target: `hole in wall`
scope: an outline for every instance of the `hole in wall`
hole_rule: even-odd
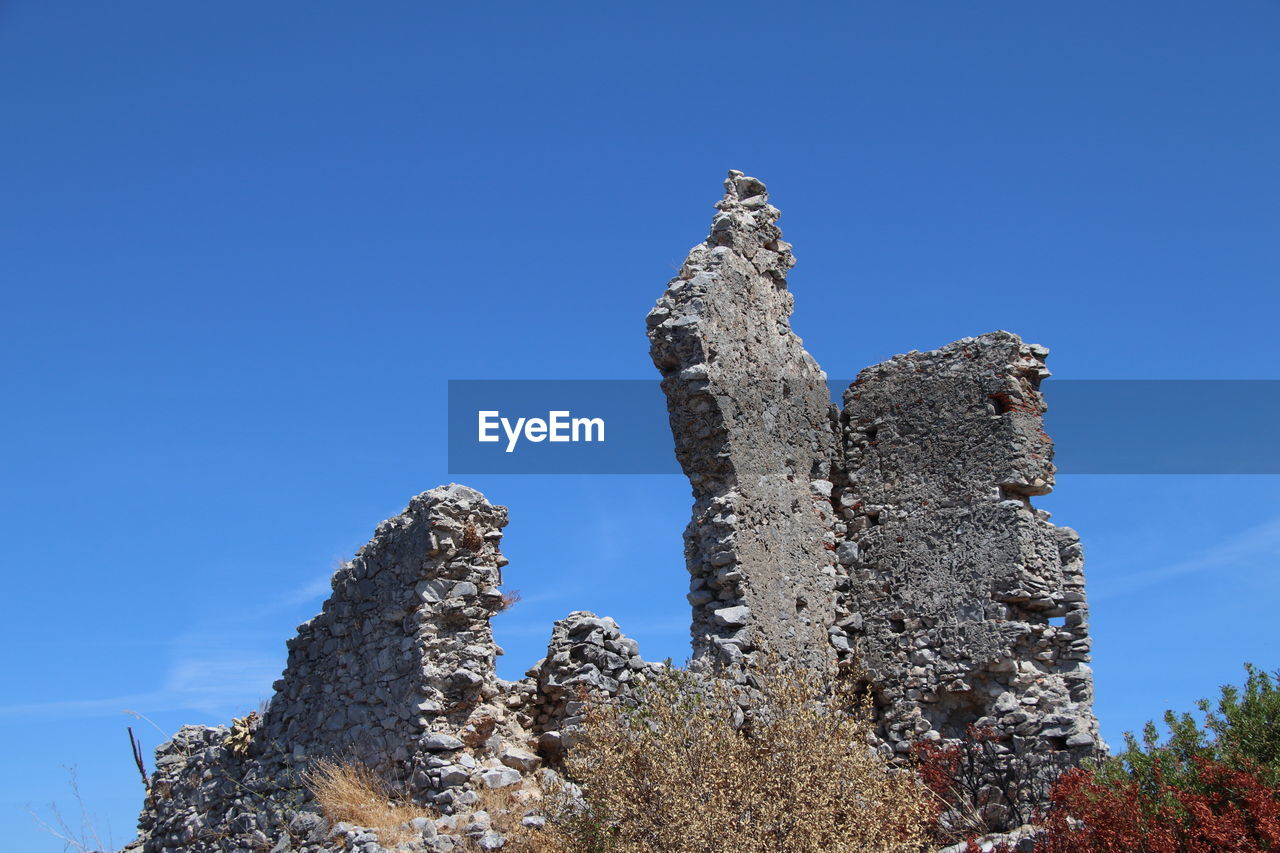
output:
[[[954,692],[945,690],[939,693],[938,701],[924,709],[931,726],[945,738],[956,739],[965,739],[969,737],[969,727],[987,714],[986,695],[983,691],[971,690]]]

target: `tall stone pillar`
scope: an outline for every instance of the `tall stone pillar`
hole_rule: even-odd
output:
[[[832,462],[837,445],[827,379],[789,326],[793,300],[785,279],[795,260],[776,223],[779,215],[759,180],[731,171],[707,240],[695,247],[647,319],[653,361],[662,373],[677,456],[694,489],[693,519],[685,534],[686,559],[691,578],[692,630],[695,665],[742,669],[743,660],[766,649],[783,663],[823,669],[835,659],[827,637],[833,604],[835,534],[832,530]]]

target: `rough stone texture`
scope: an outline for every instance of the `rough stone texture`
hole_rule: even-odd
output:
[[[917,739],[959,739],[973,723],[997,728],[1011,767],[1029,779],[1028,799],[1041,800],[1053,775],[1102,749],[1094,716],[1082,555],[1075,532],[1054,526],[1030,501],[1053,488],[1052,444],[1041,425],[1045,350],[1004,331],[966,339],[930,353],[913,352],[866,370],[845,394],[837,425],[830,419],[825,377],[788,326],[792,298],[785,288],[785,271],[795,264],[761,182],[731,171],[708,240],[695,248],[648,318],[652,357],[663,375],[677,455],[695,490],[694,519],[685,534],[696,658],[738,663],[752,649],[770,649],[782,657],[820,666],[829,648],[866,677],[878,700],[879,730],[886,752],[903,755]]]
[[[231,731],[226,727],[186,726],[156,751],[154,772],[139,822],[139,837],[135,846],[150,853],[185,850],[204,851],[268,849],[280,836],[288,834],[289,813],[299,811],[305,803],[301,782],[277,753],[264,760],[252,755],[238,756],[226,743]],[[260,721],[254,719],[254,733],[260,730]],[[310,835],[309,829],[297,841]]]
[[[500,568],[507,563],[497,548],[508,511],[489,504],[479,492],[457,484],[438,488],[414,498],[404,513],[379,525],[372,540],[332,577],[333,593],[319,615],[303,625],[289,644],[289,661],[265,719],[266,737],[287,744],[296,756],[342,756],[362,763],[391,778],[410,779],[418,789],[434,788],[440,775],[427,766],[441,749],[431,741],[436,732],[454,733],[480,703],[497,695],[494,666],[496,650],[489,621],[502,605]]]
[[[616,622],[609,617],[601,618],[588,611],[578,611],[555,623],[547,655],[529,670],[528,675],[532,681],[533,727],[538,736],[539,747],[550,760],[559,761],[564,750],[573,745],[575,733],[583,722],[584,698],[597,700],[603,697],[629,697],[631,685],[645,676],[654,674],[662,669],[663,664],[646,662],[640,657],[638,643],[622,634]]]
[[[912,352],[865,370],[844,395],[842,412],[831,405],[824,375],[790,329],[786,272],[794,262],[761,182],[731,171],[708,240],[694,249],[648,319],[652,358],[663,374],[677,455],[694,489],[693,520],[685,533],[695,670],[747,681],[760,652],[824,672],[843,662],[865,678],[875,697],[880,749],[900,757],[918,740],[954,740],[972,723],[996,729],[1004,768],[1029,781],[1022,805],[1039,805],[1054,774],[1103,749],[1093,713],[1087,612],[1079,540],[1030,503],[1053,488],[1052,445],[1041,425],[1045,350],[1004,331],[962,340],[932,352]],[[490,618],[502,607],[500,537],[508,514],[472,489],[451,484],[417,496],[402,514],[379,525],[371,542],[334,575],[332,597],[289,643],[289,661],[264,720],[251,715],[227,727],[186,727],[158,750],[135,851],[383,852],[374,831],[326,822],[307,792],[302,776],[316,757],[354,760],[373,768],[436,817],[416,817],[414,850],[499,849],[506,842],[477,804],[483,791],[514,791],[520,803],[537,801],[536,780],[551,782],[582,721],[583,698],[633,701],[632,686],[656,670],[613,620],[578,610],[555,624],[546,656],[520,682],[498,680]],[[1010,815],[986,815],[993,825],[1017,823]],[[534,827],[544,819],[531,807],[522,820]]]
[[[925,353],[912,352],[863,371],[845,393],[842,420],[848,483],[837,498],[846,531],[836,553],[845,571],[832,639],[843,655],[862,663],[880,701],[880,731],[891,748],[902,754],[920,737],[960,738],[969,724],[991,725],[999,731],[1025,771],[1045,784],[1061,769],[1095,753],[1101,745],[1091,708],[1092,690],[1082,554],[1076,532],[1049,524],[1048,513],[1032,507],[1031,497],[1048,493],[1053,486],[1052,443],[1041,426],[1045,403],[1039,391],[1047,351],[1006,332],[995,332]]]
[[[647,319],[653,361],[662,373],[678,458],[694,489],[693,518],[685,533],[685,557],[691,578],[694,665],[735,666],[761,650],[775,655],[783,665],[797,664],[823,670],[834,660],[825,636],[832,612],[834,576],[831,469],[837,444],[827,379],[789,327],[793,298],[786,286],[786,273],[795,261],[776,224],[780,212],[770,204],[763,183],[731,171],[707,240],[695,247]]]
[[[545,772],[528,710],[561,701],[537,695],[538,681],[505,682],[495,677],[491,618],[501,606],[500,569],[506,562],[497,548],[508,513],[466,486],[448,485],[415,497],[404,513],[379,525],[372,540],[333,576],[333,592],[319,615],[304,624],[289,642],[289,659],[264,721],[252,714],[234,727],[186,727],[157,751],[156,768],[139,824],[137,848],[146,851],[278,851],[383,850],[368,828],[329,825],[318,813],[302,778],[315,758],[357,761],[375,770],[404,796],[444,816],[424,827],[421,849],[447,850],[462,846],[461,835],[483,836],[490,828],[477,828],[464,816],[477,804],[480,789],[522,789],[534,775]],[[591,614],[576,614],[560,625],[580,639],[553,638],[549,660],[567,648],[573,660],[586,660],[576,646],[604,637],[577,633],[574,627]],[[637,650],[608,619],[608,649]],[[602,670],[614,684],[644,664],[633,653],[622,670]]]

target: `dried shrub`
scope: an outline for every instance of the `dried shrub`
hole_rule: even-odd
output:
[[[519,590],[507,590],[502,593],[501,600],[497,612],[499,613],[507,611],[523,599]]]
[[[343,821],[377,831],[380,844],[388,847],[419,838],[421,833],[409,826],[409,821],[419,817],[433,817],[426,810],[410,802],[397,800],[387,783],[369,768],[356,762],[319,759],[314,762],[302,779],[331,824]]]
[[[847,695],[824,699],[818,678],[769,667],[755,678],[758,692],[745,719],[735,687],[719,679],[703,680],[675,669],[638,688],[634,703],[589,702],[582,740],[571,749],[566,772],[583,786],[584,807],[554,817],[549,833],[573,851],[751,852],[855,850],[876,853],[919,850],[935,813],[930,794],[911,773],[893,771],[869,745],[869,724]]]
[[[480,551],[484,545],[484,539],[479,533],[474,522],[468,521],[465,525],[462,537],[462,543],[463,547],[471,551],[476,552]]]
[[[912,746],[912,755],[922,782],[936,796],[941,807],[938,825],[934,831],[934,840],[948,844],[973,837],[1006,830],[1025,824],[1032,816],[1024,806],[1030,794],[1028,778],[1011,759],[1011,751],[1002,743],[1005,739],[994,727],[968,725],[965,739],[952,743],[922,740]]]
[[[566,807],[562,791],[544,789],[540,784],[527,783],[519,788],[483,789],[478,791],[479,799],[475,806],[477,810],[482,810],[489,816],[491,827],[504,836],[503,853],[582,853],[569,845],[567,841],[554,833],[549,833],[536,826],[525,826],[522,819],[529,814],[557,814]],[[475,837],[463,837],[462,849],[468,851],[481,851],[485,849]]]
[[[49,803],[48,808],[53,822],[47,821],[29,807],[28,812],[39,829],[61,842],[65,851],[75,851],[75,853],[93,853],[117,849],[108,834],[105,844],[100,836],[79,789],[76,768],[66,767],[70,788],[79,816],[71,821],[65,818],[57,803]],[[560,853],[560,851],[548,851],[548,853]]]
[[[230,752],[238,757],[243,757],[247,755],[252,744],[254,726],[259,718],[258,712],[251,712],[243,718],[233,718],[231,729],[224,741],[224,744]]]

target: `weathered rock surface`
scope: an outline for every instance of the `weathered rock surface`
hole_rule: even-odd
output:
[[[916,741],[960,739],[971,724],[993,730],[1003,771],[1026,781],[1014,810],[986,815],[993,825],[1014,826],[1041,802],[1055,773],[1103,750],[1094,716],[1082,552],[1075,532],[1052,525],[1031,501],[1053,487],[1052,444],[1042,427],[1045,350],[1003,331],[897,357],[863,371],[834,408],[822,372],[790,328],[786,272],[795,263],[762,182],[732,171],[707,240],[695,247],[647,320],[652,358],[662,372],[677,455],[694,489],[693,519],[685,533],[695,670],[745,681],[766,652],[786,666],[859,673],[875,696],[879,747],[890,756],[904,756]],[[510,793],[526,826],[539,826],[538,786],[552,783],[583,722],[584,702],[604,698],[634,702],[634,687],[662,665],[646,662],[613,620],[580,610],[554,624],[547,653],[519,682],[497,679],[491,619],[502,607],[500,540],[508,512],[456,483],[420,494],[334,575],[332,594],[320,614],[299,628],[265,719],[250,715],[227,727],[186,727],[160,749],[133,850],[160,852],[385,850],[370,828],[327,823],[303,781],[316,758],[368,765],[425,812],[412,822],[414,850],[500,849],[505,841],[479,803],[485,791]]]
[[[465,486],[447,485],[414,498],[405,513],[380,524],[371,542],[333,576],[333,593],[318,616],[301,626],[296,637],[289,641],[289,661],[264,722],[266,737],[289,745],[292,755],[343,755],[391,778],[410,779],[416,788],[429,789],[439,780],[434,764],[439,733],[451,736],[481,703],[496,696],[495,646],[489,620],[502,606],[500,569],[507,562],[497,548],[508,512],[487,502],[480,493]]]
[[[648,318],[652,360],[662,373],[678,458],[694,489],[693,519],[685,533],[685,551],[691,582],[693,652],[696,664],[735,665],[763,650],[781,662],[824,670],[834,661],[826,633],[832,615],[835,568],[831,502],[831,471],[837,445],[833,411],[825,376],[788,325],[794,299],[786,287],[786,274],[795,261],[776,224],[779,214],[760,181],[731,171],[707,240],[694,248]]]
[[[352,762],[372,768],[404,798],[445,817],[422,825],[423,841],[412,849],[451,850],[469,833],[497,849],[502,839],[462,818],[475,807],[481,790],[526,789],[530,801],[536,798],[535,776],[545,773],[534,717],[563,726],[567,688],[596,679],[612,693],[635,672],[649,668],[613,622],[580,612],[559,623],[548,654],[547,694],[536,679],[508,683],[495,677],[491,617],[502,607],[500,537],[508,513],[474,490],[454,484],[415,497],[405,512],[379,525],[372,540],[333,576],[333,592],[320,614],[303,625],[289,644],[289,661],[264,720],[250,714],[233,728],[187,726],[159,750],[135,848],[147,851],[321,851],[357,849],[370,853],[383,849],[369,828],[329,825],[319,813],[303,779],[316,758]],[[618,650],[627,652],[621,667],[610,667]]]
[[[880,729],[887,743],[902,754],[920,737],[960,738],[970,723],[996,728],[1026,774],[1043,782],[1099,749],[1098,727],[1091,710],[1092,688],[1082,554],[1076,532],[1049,524],[1048,514],[1033,507],[1030,498],[1050,492],[1054,480],[1053,447],[1041,424],[1045,403],[1039,389],[1048,350],[997,331],[925,353],[913,352],[864,370],[845,393],[842,418],[847,484],[837,495],[844,529],[837,552],[844,574],[832,638],[844,656],[863,666],[880,702]]]
[[[556,762],[571,745],[583,722],[584,700],[598,700],[604,697],[628,697],[635,682],[660,670],[663,665],[644,661],[640,656],[638,642],[623,635],[615,620],[585,611],[578,611],[555,623],[546,656],[529,670],[528,675],[533,682],[530,694],[533,708],[533,728],[538,734],[538,742],[547,758]]]
[[[831,651],[865,677],[878,700],[879,730],[886,752],[903,755],[920,739],[960,739],[972,724],[996,730],[1011,772],[1027,778],[1025,797],[1034,804],[1055,774],[1102,749],[1094,716],[1082,552],[1075,532],[1054,526],[1030,501],[1053,488],[1053,446],[1042,426],[1046,350],[1004,331],[966,339],[928,353],[913,352],[865,370],[843,396],[843,411],[832,415],[824,375],[788,327],[792,304],[784,276],[794,262],[762,182],[731,171],[707,241],[695,248],[648,318],[651,353],[662,374],[678,457],[694,489],[694,520],[685,533],[695,658],[749,668],[757,649],[820,668]]]

